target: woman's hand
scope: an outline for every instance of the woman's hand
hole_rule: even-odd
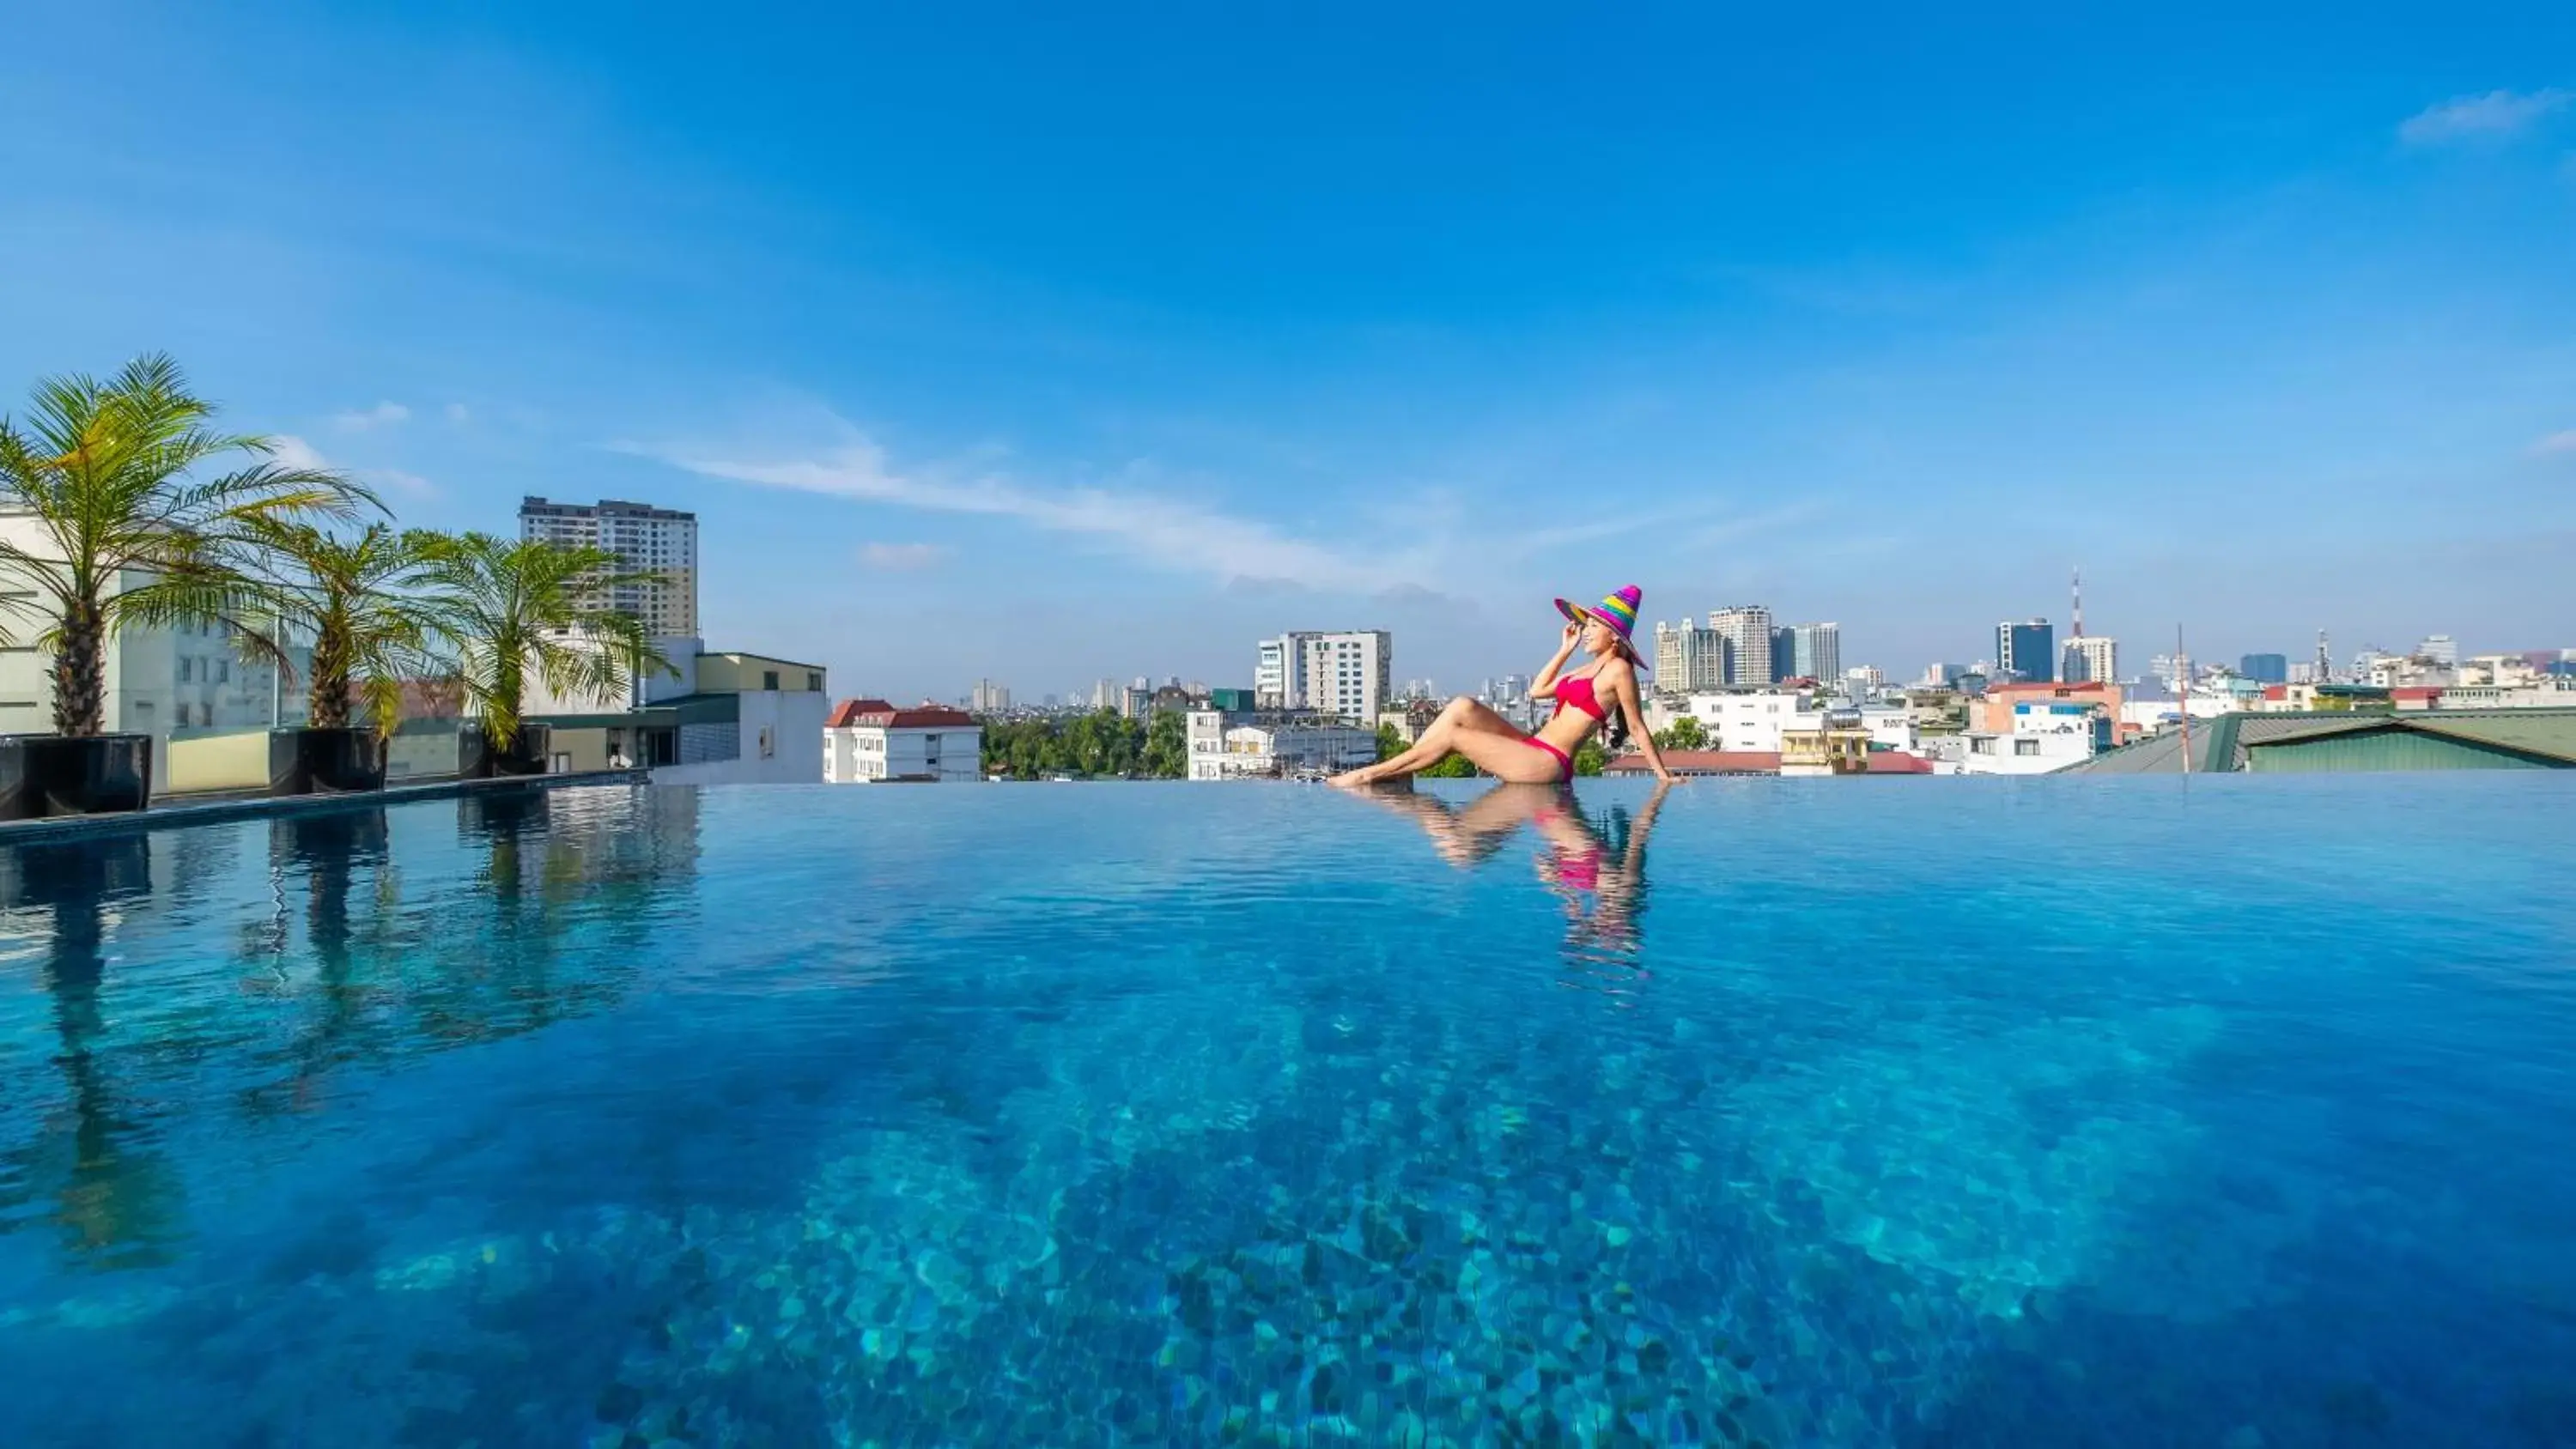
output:
[[[1583,626],[1580,621],[1568,620],[1561,632],[1562,645],[1569,649],[1578,642],[1582,634]]]

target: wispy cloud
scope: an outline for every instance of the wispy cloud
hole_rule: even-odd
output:
[[[288,434],[275,434],[268,438],[272,451],[268,461],[279,467],[301,470],[322,470],[330,466],[321,454],[301,437]]]
[[[380,427],[397,425],[408,420],[410,416],[409,408],[394,401],[382,401],[370,408],[344,411],[333,415],[332,422],[340,431],[361,432]]]
[[[339,470],[380,491],[418,498],[438,497],[440,490],[431,480],[412,472],[389,468]],[[332,470],[339,468],[306,440],[296,435],[278,434],[269,437],[272,450],[269,461],[277,466],[307,470]]]
[[[679,445],[615,443],[618,450],[651,457],[702,476],[934,512],[1007,518],[1050,532],[1090,539],[1167,570],[1230,579],[1240,577],[1283,579],[1321,590],[1366,593],[1420,579],[1431,571],[1431,549],[1372,554],[1297,537],[1275,526],[1180,494],[1150,464],[1133,464],[1108,484],[1052,487],[1029,484],[988,467],[955,466],[897,469],[879,444],[837,416],[830,418],[835,438],[827,447],[780,452]]]
[[[2532,446],[2531,451],[2535,456],[2576,455],[2576,428],[2548,435],[2539,440]]]
[[[2435,146],[2468,142],[2505,140],[2520,135],[2576,101],[2576,92],[2553,87],[2526,93],[2500,89],[2480,95],[2461,96],[2430,107],[2404,121],[2398,129],[2400,140],[2412,146]]]
[[[909,572],[930,569],[947,558],[952,551],[945,546],[921,542],[901,543],[869,541],[859,549],[859,561],[867,567],[886,571]]]
[[[361,480],[385,492],[399,493],[417,498],[436,497],[440,491],[435,484],[423,476],[402,470],[381,468],[360,470],[358,474]]]
[[[471,413],[467,405],[460,402],[451,402],[445,405],[444,415],[451,424],[463,424],[470,421]]]

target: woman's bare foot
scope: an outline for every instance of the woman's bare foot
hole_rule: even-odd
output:
[[[1330,778],[1327,783],[1333,787],[1347,789],[1362,787],[1372,782],[1372,771],[1374,767],[1363,767],[1341,773]]]

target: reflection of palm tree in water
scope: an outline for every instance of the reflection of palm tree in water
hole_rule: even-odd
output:
[[[149,857],[146,839],[140,835],[67,845],[22,847],[14,861],[28,901],[45,907],[51,930],[43,975],[61,1048],[57,1061],[69,1093],[69,1134],[45,1133],[26,1146],[21,1179],[60,1172],[53,1215],[70,1251],[102,1268],[126,1268],[150,1262],[178,1231],[177,1188],[165,1162],[148,1150],[152,1129],[118,1102],[101,1046],[110,1029],[101,1003],[110,902],[116,896],[149,890]],[[72,1150],[66,1164],[55,1155],[63,1144]]]
[[[398,944],[388,927],[397,919],[399,893],[388,850],[389,820],[383,808],[360,808],[281,817],[270,823],[271,868],[285,881],[301,874],[308,894],[304,933],[315,967],[312,995],[318,1009],[310,1029],[300,1032],[276,1055],[289,1065],[284,1081],[260,1083],[245,1093],[245,1105],[255,1113],[276,1109],[309,1110],[320,1102],[321,1079],[331,1066],[381,1049],[368,1030],[367,1009],[389,989],[369,968]],[[277,923],[260,934],[259,952],[276,959],[279,990],[298,991],[284,966],[293,946],[282,892]],[[361,923],[353,920],[352,895],[360,866],[372,868],[375,900]]]
[[[1443,858],[1463,870],[1485,864],[1524,826],[1534,826],[1547,847],[1536,862],[1540,879],[1562,901],[1567,919],[1566,958],[1579,977],[1567,983],[1629,995],[1646,973],[1638,963],[1646,890],[1645,845],[1669,787],[1660,785],[1631,820],[1623,807],[1613,807],[1605,830],[1581,813],[1573,793],[1559,786],[1502,784],[1461,808],[1432,796],[1403,792],[1372,792],[1366,797],[1412,817],[1422,826]]]

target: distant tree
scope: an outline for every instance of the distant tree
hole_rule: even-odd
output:
[[[1421,773],[1432,778],[1473,778],[1479,773],[1474,765],[1463,754],[1453,753]]]
[[[1666,730],[1655,736],[1657,745],[1663,750],[1698,750],[1706,748],[1707,742],[1705,729],[1701,721],[1692,716],[1685,715],[1676,719]]]
[[[1381,762],[1402,753],[1408,746],[1400,734],[1392,724],[1380,724],[1376,736],[1377,759]]]
[[[1596,740],[1586,740],[1575,752],[1573,759],[1575,773],[1579,776],[1600,776],[1607,761],[1606,752]]]
[[[1154,713],[1140,754],[1144,771],[1150,778],[1172,780],[1185,778],[1187,771],[1187,740],[1185,716],[1177,711],[1166,710]]]

